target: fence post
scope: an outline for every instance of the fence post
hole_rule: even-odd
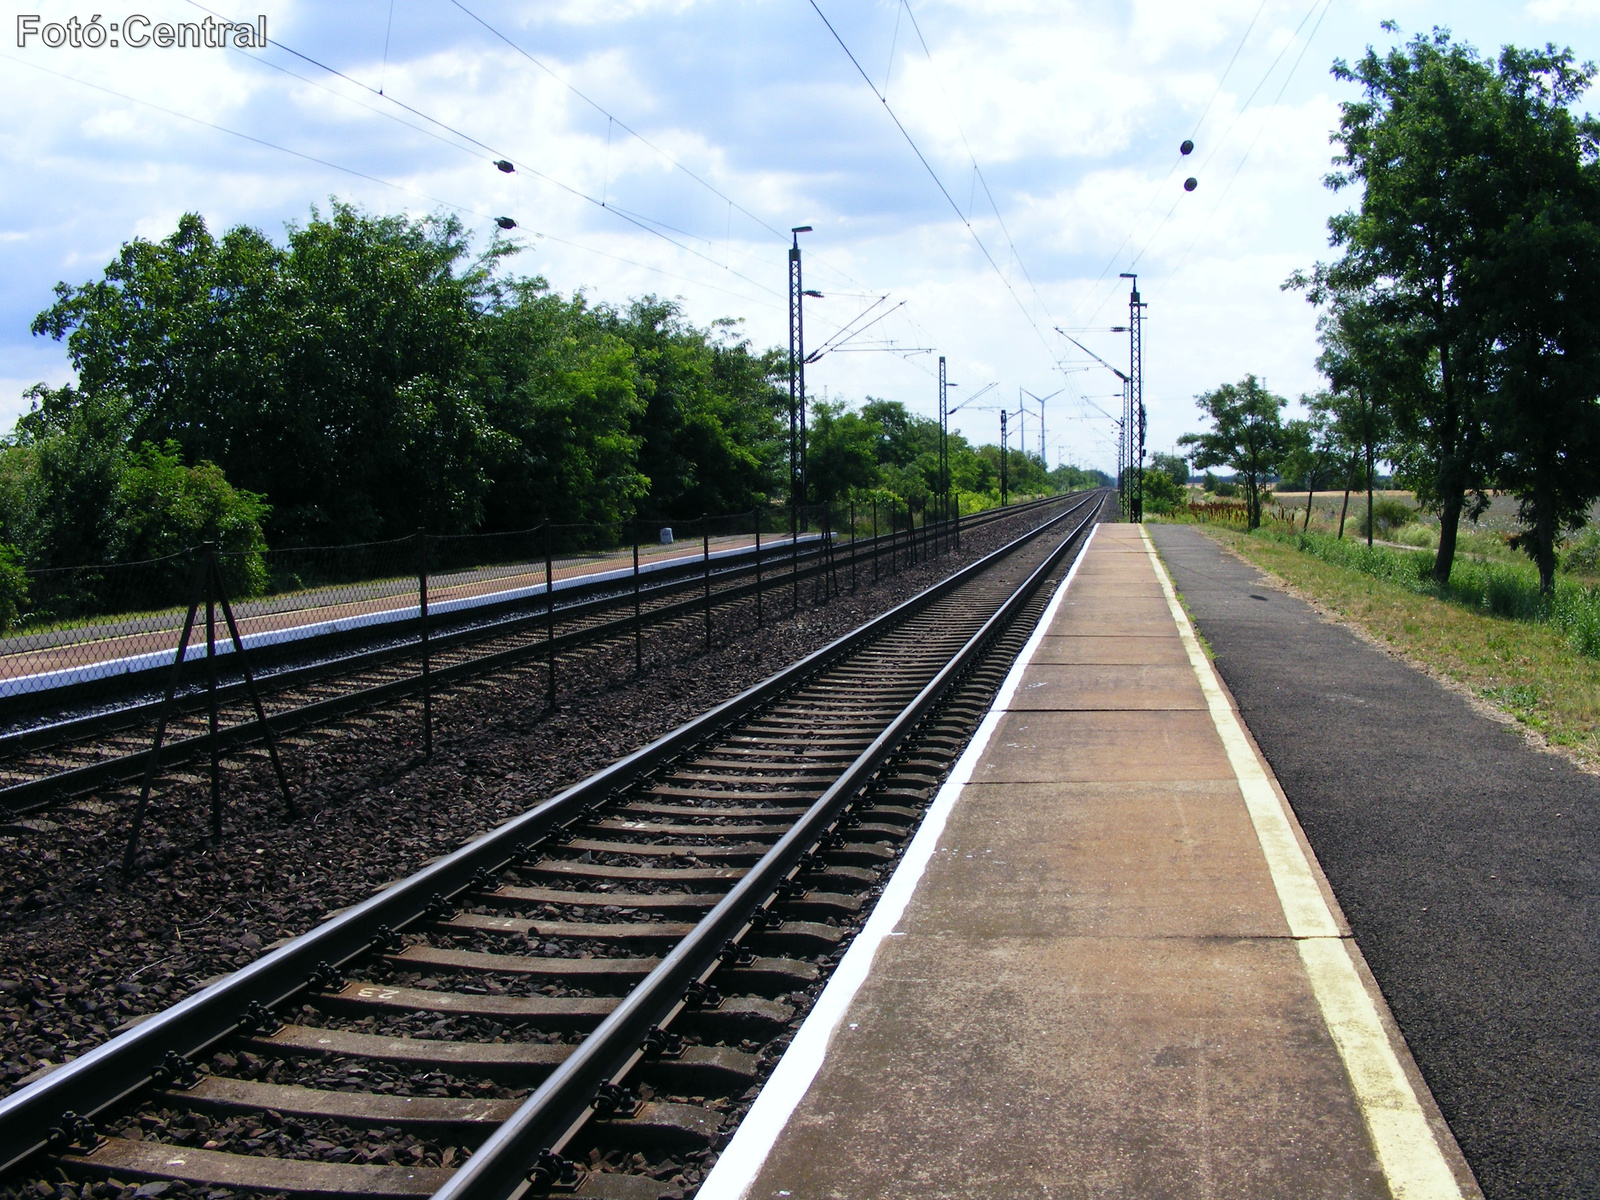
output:
[[[217,680],[215,634],[215,607],[216,593],[212,573],[208,570],[205,589],[208,723],[208,734],[210,761],[211,828],[213,845],[220,846],[222,835],[222,812],[220,786],[220,746],[216,689]],[[208,545],[207,552],[209,557],[212,547]]]
[[[874,586],[879,582],[879,558],[881,551],[878,540],[878,514],[875,496],[871,503],[872,517],[872,542],[873,578]]]
[[[755,540],[754,546],[755,552],[756,612],[756,624],[759,629],[763,622],[762,606],[762,574],[761,551],[761,521],[762,511],[759,507],[754,510]]]
[[[150,795],[158,767],[160,753],[165,737],[169,711],[174,698],[190,636],[193,631],[198,606],[201,601],[206,581],[204,573],[209,570],[209,560],[202,556],[197,563],[191,586],[191,598],[178,644],[151,747],[147,757],[140,796],[135,809],[123,855],[122,870],[125,875],[132,875]]]
[[[799,527],[799,506],[797,501],[791,504],[791,571],[792,593],[792,611],[798,612],[798,549]]]
[[[850,567],[851,589],[853,594],[857,589],[857,582],[856,567],[858,533],[853,498],[849,507],[849,517],[851,533]]]
[[[427,536],[424,527],[419,527],[417,534],[420,637],[422,676],[424,751],[425,757],[432,757],[432,740],[431,673],[428,608],[427,563]]]
[[[286,814],[292,818],[300,817],[302,812],[291,794],[278,750],[276,738],[268,721],[250,668],[241,636],[219,570],[214,553],[208,555],[208,567],[214,583],[235,656],[239,664],[250,700],[284,799]]]
[[[632,579],[633,589],[635,666],[636,676],[642,675],[642,625],[640,591],[640,572],[638,519],[636,515],[629,520],[632,536]]]
[[[825,557],[820,564],[823,570],[823,603],[828,603],[837,592],[837,586],[831,518],[832,519],[831,502],[824,502],[821,521],[822,553]]]
[[[547,519],[544,523],[544,546],[548,670],[547,693],[547,708],[553,711],[556,706],[556,655],[554,643],[555,631],[553,592],[553,526]]]
[[[711,651],[711,595],[709,553],[709,515],[702,513],[703,566],[704,627],[705,633],[705,652],[709,655]]]

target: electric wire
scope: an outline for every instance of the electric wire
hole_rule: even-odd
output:
[[[449,210],[487,220],[494,220],[488,213],[313,155],[189,114],[1,52],[0,57],[110,96],[172,116],[332,170],[414,196]],[[665,276],[711,289],[744,301],[776,309],[780,306],[699,280],[528,227],[527,232],[531,235]]]
[[[1185,157],[1180,153],[1172,162],[1166,175],[1152,190],[1148,200],[1130,226],[1129,231],[1088,289],[1090,295],[1095,294],[1151,209]],[[1191,140],[1199,135],[1201,126],[1208,115],[1247,42],[1268,0],[1260,0],[1258,7],[1228,62],[1191,133]],[[1112,292],[1095,304],[1093,312],[1098,313]],[[1081,303],[1073,306],[1070,315],[1075,315],[1081,308]],[[1226,138],[1228,130],[1221,137]]]
[[[1158,286],[1152,298],[1158,297],[1179,273],[1220,209],[1223,202],[1265,129],[1265,121],[1263,121],[1202,223],[1175,265]],[[1316,23],[1313,27],[1273,101],[1273,106],[1278,105],[1298,70],[1332,4],[1332,0],[1326,0]]]
[[[1196,173],[1203,174],[1206,168],[1220,151],[1244,114],[1264,87],[1290,47],[1294,45],[1306,23],[1324,0],[1312,0],[1310,5],[1284,45],[1269,65],[1251,92],[1222,133],[1212,144]],[[1180,196],[1156,228],[1146,240],[1135,261],[1142,257],[1158,235],[1165,227],[1182,201]],[[1092,323],[1114,293],[1114,291],[1102,297],[1091,311],[1087,320]],[[1123,248],[1131,238],[1131,232],[1128,238],[1124,239]],[[1123,247],[1119,247],[1119,255]],[[1103,280],[1105,272],[1100,276]]]
[[[1014,240],[994,198],[986,177],[977,161],[961,123],[954,113],[954,107],[944,86],[941,74],[935,67],[933,76],[949,108],[951,120],[956,129],[973,167],[976,180],[982,185],[991,208],[1016,262],[1047,320],[1054,321],[1049,307],[1042,297],[1015,244]],[[911,23],[931,68],[933,68],[933,56],[908,0],[900,1]]]
[[[1039,325],[1022,301],[975,229],[962,213],[960,208],[918,145],[859,61],[821,9],[816,0],[808,1],[869,88],[880,101],[884,109],[984,256],[1049,354],[1054,358],[1054,352]]]
[[[392,96],[384,94],[371,86],[276,39],[268,38],[269,44],[374,95],[378,95],[415,116],[451,133],[485,152],[491,161],[502,159],[512,162],[517,168],[569,194],[605,211],[613,213],[621,220],[717,267],[774,296],[782,296],[781,292],[683,244],[582,190],[545,173],[462,130]],[[197,0],[185,0],[188,4],[212,15],[229,19]]]
[[[505,33],[460,0],[449,0],[450,4],[530,63],[623,131],[638,140],[668,163],[781,241],[787,241],[789,235],[771,225],[639,132],[554,70]],[[810,259],[858,286],[867,286],[818,254],[810,254]]]

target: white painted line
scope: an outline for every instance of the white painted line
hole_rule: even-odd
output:
[[[1235,774],[1314,995],[1349,1076],[1379,1162],[1395,1200],[1461,1200],[1463,1194],[1381,1022],[1375,1003],[1365,988],[1336,921],[1321,892],[1284,807],[1226,697],[1148,534],[1141,528],[1141,536]]]
[[[1096,524],[1001,686],[973,738],[937,794],[861,933],[856,937],[751,1108],[697,1193],[697,1200],[740,1200],[750,1188],[776,1141],[821,1068],[834,1034],[869,973],[878,949],[886,937],[901,935],[895,930],[936,849],[949,816],[982,756],[1024,673],[1052,623],[1098,529]]]

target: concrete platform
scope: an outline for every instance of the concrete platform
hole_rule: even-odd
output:
[[[886,889],[882,900],[699,1194],[700,1198],[1113,1197],[1454,1198],[1480,1194],[1408,1054],[1293,817],[1200,647],[1139,527],[1099,525]]]

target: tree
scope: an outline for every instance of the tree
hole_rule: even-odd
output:
[[[1593,77],[1593,66],[1573,69],[1570,54],[1528,53],[1508,48],[1501,55],[1501,75],[1507,82],[1504,119],[1515,131],[1504,176],[1514,190],[1509,220],[1486,236],[1483,259],[1476,265],[1478,316],[1492,342],[1492,390],[1485,406],[1494,441],[1493,482],[1518,497],[1521,529],[1515,540],[1537,564],[1543,593],[1553,592],[1558,542],[1565,531],[1581,526],[1600,491],[1600,179],[1596,157],[1600,126],[1590,118],[1574,119],[1568,107]]]
[[[474,527],[481,514],[489,430],[468,379],[482,298],[502,243],[472,262],[462,228],[454,218],[373,217],[336,201],[327,219],[314,210],[304,227],[290,227],[284,249],[244,226],[213,239],[201,217],[186,213],[171,236],[157,243],[137,239],[126,244],[100,280],[75,288],[58,283],[55,303],[34,320],[34,333],[65,340],[85,399],[116,395],[128,402],[128,445],[177,443],[186,462],[213,461],[238,485],[272,499],[272,532],[281,542],[349,541],[410,533],[423,518],[441,532]]]
[[[631,515],[640,497],[647,495],[652,481],[639,471],[640,436],[634,430],[643,412],[633,349],[622,337],[602,329],[600,320],[581,295],[568,299],[552,293],[541,278],[495,283],[485,312],[479,345],[479,386],[487,421],[498,433],[491,446],[490,484],[484,499],[484,525],[491,530],[517,530],[545,520],[610,523]]]
[[[1232,468],[1245,489],[1248,527],[1252,530],[1260,526],[1261,512],[1260,486],[1266,477],[1276,469],[1283,453],[1284,429],[1280,413],[1288,401],[1264,389],[1252,373],[1236,384],[1225,384],[1196,398],[1197,405],[1214,425],[1210,432],[1184,434],[1178,444],[1195,448],[1190,460],[1201,469],[1222,464]]]
[[[1290,283],[1309,287],[1313,301],[1359,297],[1390,330],[1417,382],[1392,398],[1391,411],[1402,439],[1396,464],[1422,501],[1440,514],[1440,540],[1432,575],[1439,584],[1448,582],[1461,515],[1481,501],[1484,485],[1499,463],[1489,403],[1499,364],[1495,259],[1511,250],[1504,233],[1529,217],[1529,194],[1561,152],[1566,107],[1588,83],[1592,70],[1574,66],[1570,51],[1521,52],[1508,47],[1493,65],[1441,28],[1381,55],[1370,48],[1355,66],[1336,60],[1334,76],[1361,85],[1362,99],[1344,103],[1336,140],[1342,147],[1328,186],[1363,185],[1360,207],[1330,220],[1331,244],[1344,250],[1342,258]]]
[[[1316,490],[1331,479],[1346,460],[1327,411],[1328,395],[1323,394],[1302,397],[1302,403],[1311,414],[1309,418],[1293,420],[1285,428],[1281,471],[1284,478],[1304,486],[1308,493],[1303,528],[1308,529]]]
[[[1378,317],[1375,308],[1356,295],[1336,294],[1329,297],[1329,311],[1318,318],[1319,336],[1323,350],[1316,363],[1332,388],[1317,402],[1325,413],[1331,435],[1346,454],[1345,494],[1340,516],[1339,537],[1343,537],[1351,486],[1359,476],[1367,494],[1367,539],[1372,542],[1375,464],[1380,448],[1393,437],[1392,399],[1399,394],[1431,387],[1416,356],[1417,341],[1395,336],[1395,331]]]
[[[1184,457],[1163,452],[1154,452],[1152,456],[1149,471],[1153,473],[1165,473],[1181,489],[1187,489],[1190,473],[1188,460]]]
[[[808,431],[808,484],[813,500],[830,503],[858,489],[865,490],[876,486],[880,479],[877,456],[882,425],[847,409],[845,403],[821,401],[814,404]]]

